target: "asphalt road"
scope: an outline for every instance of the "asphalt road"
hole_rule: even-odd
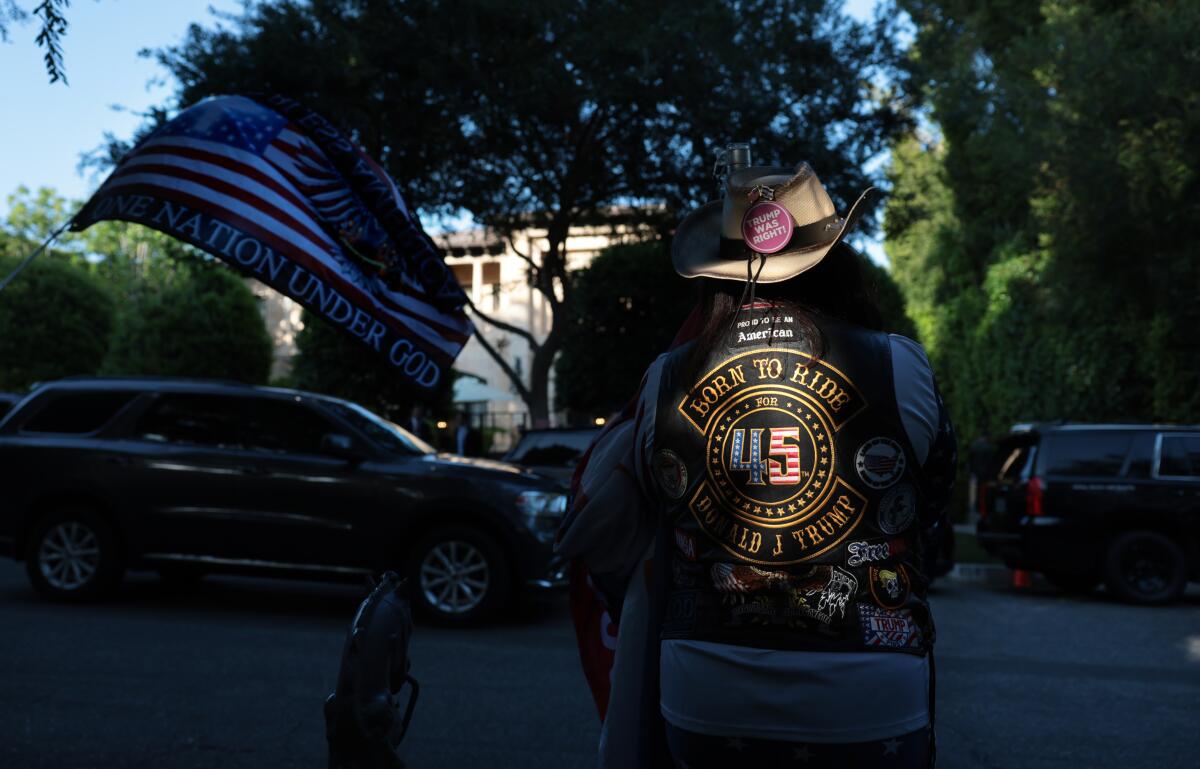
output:
[[[362,592],[352,587],[259,580],[211,579],[187,591],[174,590],[150,577],[136,577],[109,603],[85,607],[50,605],[32,595],[19,565],[0,561],[0,766],[4,769],[208,769],[325,767],[321,703],[334,682],[345,628]],[[1070,599],[1047,589],[1021,593],[954,581],[937,587],[940,768],[1200,767],[1200,592],[1193,589],[1183,604],[1160,610],[1111,604],[1103,595]],[[597,735],[596,716],[578,668],[571,629],[561,603],[551,601],[499,627],[464,632],[419,626],[411,654],[423,690],[405,752],[411,768],[589,767]]]

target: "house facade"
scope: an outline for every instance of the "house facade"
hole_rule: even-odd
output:
[[[445,261],[475,306],[489,316],[526,331],[539,341],[549,333],[553,313],[544,296],[531,284],[526,256],[538,265],[549,249],[546,230],[534,228],[518,232],[510,240],[482,228],[439,234],[433,238],[445,253]],[[474,424],[491,429],[493,436],[492,450],[500,451],[519,435],[520,430],[531,426],[528,409],[507,374],[474,335],[453,365],[458,376],[454,397],[456,405],[469,413]],[[272,379],[287,375],[297,352],[295,341],[302,326],[300,305],[260,283],[250,281],[251,289],[260,297],[264,319],[275,346]],[[568,270],[585,268],[601,250],[617,243],[638,241],[654,234],[650,230],[631,225],[572,228],[564,245]],[[492,325],[475,315],[471,317],[478,331],[528,386],[533,351],[527,340]],[[552,414],[550,426],[561,426],[562,414]],[[555,403],[555,384],[552,372],[550,383],[550,402]]]

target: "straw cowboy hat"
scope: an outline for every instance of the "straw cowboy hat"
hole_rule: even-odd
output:
[[[732,171],[727,179],[724,200],[707,203],[686,217],[679,225],[672,246],[672,261],[677,272],[685,278],[702,277],[746,281],[756,279],[750,268],[757,274],[756,282],[771,283],[789,279],[815,266],[849,232],[875,188],[865,190],[844,218],[839,216],[830,197],[809,165],[803,162],[795,168],[749,166]]]

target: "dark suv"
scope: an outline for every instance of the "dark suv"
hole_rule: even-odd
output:
[[[312,393],[206,381],[153,379],[76,379],[43,384],[0,423],[0,551],[25,560],[30,580],[41,593],[58,598],[91,598],[114,586],[126,569],[155,569],[167,577],[190,578],[213,572],[363,579],[362,575],[385,569],[402,569],[410,576],[416,603],[448,622],[477,620],[502,607],[523,586],[551,587],[562,582],[550,569],[553,536],[565,507],[565,495],[555,482],[508,464],[442,454],[404,430],[353,403]]]
[[[569,485],[577,464],[601,430],[597,427],[582,428],[555,428],[533,429],[525,431],[516,445],[503,457],[504,461],[520,465]]]
[[[983,546],[1011,567],[1043,572],[1050,581],[1067,590],[1087,591],[1103,580],[1116,596],[1139,603],[1167,603],[1180,597],[1188,581],[1200,579],[1200,428],[1145,425],[1101,425],[1061,424],[1033,426],[1015,431],[998,442],[990,468],[980,484],[978,538]]]
[[[5,414],[15,406],[20,400],[22,396],[12,393],[0,392],[0,421],[3,420]]]

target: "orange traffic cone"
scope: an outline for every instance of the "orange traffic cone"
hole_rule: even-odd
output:
[[[1015,588],[1029,588],[1032,584],[1031,575],[1029,571],[1024,569],[1013,569],[1012,586]]]

